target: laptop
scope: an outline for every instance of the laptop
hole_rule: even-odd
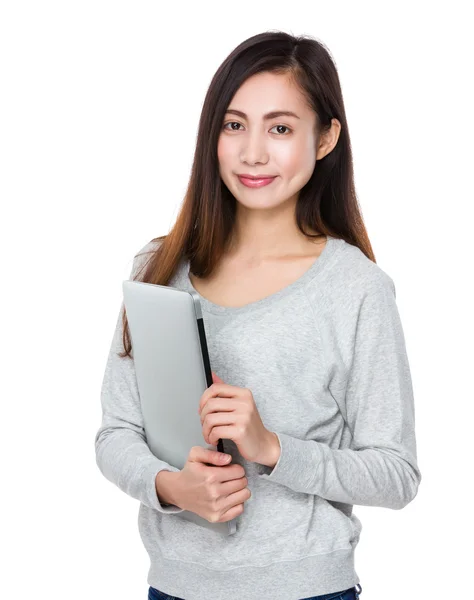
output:
[[[183,291],[172,287],[131,280],[127,280],[122,283],[124,302],[129,326],[138,387],[146,437],[149,448],[156,457],[179,469],[184,467],[192,446],[200,446],[215,450],[215,446],[207,444],[204,439],[198,408],[201,396],[213,382],[199,295],[194,292]],[[233,535],[236,531],[236,518],[222,523],[213,523],[191,511],[174,514],[172,518],[184,518],[196,524],[226,535]],[[225,452],[221,438],[217,446],[218,451]]]

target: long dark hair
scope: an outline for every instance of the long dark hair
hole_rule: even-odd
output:
[[[220,177],[217,154],[217,146],[226,110],[239,87],[250,77],[258,73],[269,72],[290,76],[301,89],[316,114],[317,136],[329,130],[333,117],[339,120],[341,129],[337,143],[331,152],[318,161],[310,179],[300,191],[296,207],[296,222],[300,232],[309,237],[330,236],[340,238],[357,247],[372,261],[376,262],[357,200],[354,182],[352,153],[341,88],[335,64],[328,49],[320,42],[308,36],[295,36],[279,31],[268,31],[250,37],[235,48],[219,67],[210,84],[203,105],[189,184],[175,224],[167,235],[154,238],[151,242],[161,242],[138,274],[133,279],[166,286],[175,273],[182,258],[189,260],[191,272],[198,277],[205,277],[211,274],[226,250],[233,230],[236,201]],[[123,307],[123,351],[119,356],[130,356],[131,344],[125,307]],[[313,236],[307,229],[321,232]]]

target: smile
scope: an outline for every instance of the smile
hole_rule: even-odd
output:
[[[248,187],[255,188],[265,186],[271,183],[275,180],[276,177],[267,178],[259,179],[252,179],[239,176],[238,177],[239,181],[244,185]]]

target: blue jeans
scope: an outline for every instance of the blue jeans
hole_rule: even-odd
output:
[[[356,586],[342,591],[316,596],[302,600],[359,600],[359,595],[362,591],[362,587],[360,584],[356,584]],[[169,595],[150,586],[148,593],[148,600],[182,600],[184,599]]]

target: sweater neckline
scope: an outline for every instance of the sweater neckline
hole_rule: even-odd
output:
[[[203,310],[219,315],[237,315],[250,312],[264,307],[268,307],[274,304],[283,298],[299,290],[308,284],[315,276],[321,272],[331,259],[337,249],[344,243],[343,239],[327,235],[327,240],[325,246],[320,254],[311,265],[298,279],[279,290],[259,300],[237,307],[224,306],[214,303],[203,296],[196,290],[191,281],[189,276],[190,270],[190,263],[188,259],[185,263],[184,279],[187,289],[198,296]]]

